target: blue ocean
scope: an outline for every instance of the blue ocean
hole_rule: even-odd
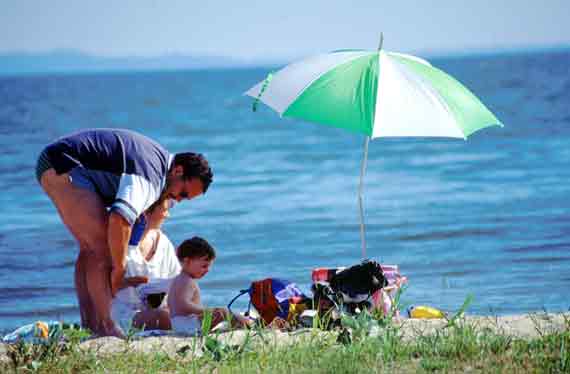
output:
[[[60,220],[55,209],[34,178],[37,155],[48,142],[77,129],[99,127],[134,129],[155,139],[172,152],[192,150],[206,154],[214,170],[214,182],[205,196],[175,205],[163,229],[175,245],[196,234],[205,238],[217,249],[218,257],[210,273],[200,282],[205,305],[222,306],[252,281],[272,276],[292,280],[309,292],[312,268],[344,266],[359,263],[361,256],[357,192],[364,137],[341,130],[280,117],[263,105],[253,113],[251,100],[242,93],[277,67],[252,69],[72,74],[0,77],[0,332],[40,319],[80,320],[72,277],[78,247]],[[403,305],[431,305],[451,312],[459,309],[469,294],[474,296],[467,313],[483,315],[502,315],[542,311],[561,312],[570,308],[570,50],[431,58],[431,62],[466,84],[506,125],[479,130],[466,141],[453,139],[378,139],[371,142],[364,191],[368,256],[384,263],[397,265],[410,282],[402,297]]]

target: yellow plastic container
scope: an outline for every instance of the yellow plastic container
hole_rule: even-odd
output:
[[[301,303],[290,303],[289,307],[289,311],[287,319],[289,321],[293,319],[297,316],[301,314],[306,308],[306,305]]]
[[[419,305],[421,306],[411,306],[408,310],[410,318],[427,319],[432,319],[445,318],[446,314],[442,311],[433,307]]]

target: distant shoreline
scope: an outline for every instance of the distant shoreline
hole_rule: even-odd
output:
[[[190,71],[203,71],[255,69],[268,69],[280,67],[303,56],[270,60],[247,60],[224,56],[198,56],[170,55],[151,57],[101,57],[74,50],[57,51],[41,53],[18,52],[0,53],[0,77],[35,76],[112,74],[162,73]],[[570,52],[570,45],[535,47],[523,48],[501,48],[493,50],[451,51],[447,52],[437,51],[418,52],[417,55],[430,60],[468,59],[477,58],[529,55],[544,53],[561,53]]]

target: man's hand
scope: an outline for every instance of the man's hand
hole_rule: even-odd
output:
[[[135,276],[133,277],[128,277],[124,278],[124,287],[136,287],[142,284],[148,283],[149,280],[147,276]]]
[[[122,288],[124,280],[124,274],[125,272],[123,268],[113,267],[111,271],[111,292],[113,297],[115,297],[116,293]]]

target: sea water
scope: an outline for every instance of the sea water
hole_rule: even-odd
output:
[[[191,151],[205,153],[214,170],[214,183],[204,196],[175,205],[163,229],[175,245],[196,234],[210,241],[219,255],[209,274],[200,283],[205,304],[221,307],[252,281],[270,276],[293,280],[309,293],[311,269],[319,267],[347,266],[361,261],[357,192],[364,136],[320,125],[281,118],[263,105],[253,113],[251,100],[242,93],[276,68],[163,72],[39,75],[0,78],[0,314],[0,332],[40,319],[80,320],[72,278],[78,247],[58,217],[54,207],[35,181],[35,162],[44,145],[77,129],[100,127],[133,129],[155,139],[172,152]],[[546,310],[552,312],[569,310],[570,299],[570,51],[537,51],[514,54],[434,58],[430,62],[455,76],[479,97],[506,126],[482,129],[467,139],[377,139],[370,143],[364,191],[367,256],[387,264],[397,264],[410,282],[402,298],[403,305],[424,304],[450,311],[458,310],[468,295],[475,297],[468,313],[502,315]],[[244,308],[247,300],[241,300],[236,307]]]

